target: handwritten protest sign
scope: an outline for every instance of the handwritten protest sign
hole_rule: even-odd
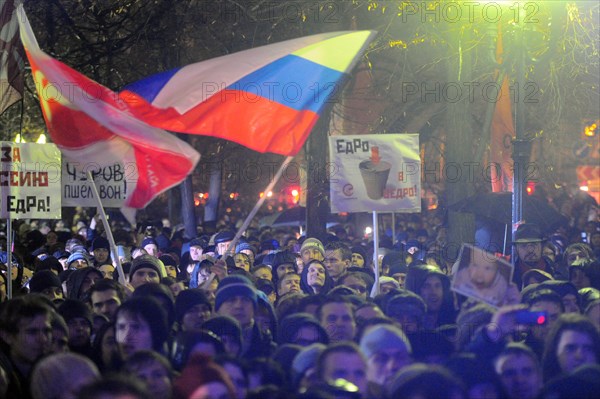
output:
[[[375,211],[404,212],[408,213],[421,211],[421,167],[418,134],[381,134],[375,135],[329,136],[330,168],[330,191],[332,212],[368,212]]]
[[[137,179],[137,175],[133,169],[135,165],[127,167],[120,163],[115,163],[111,166],[103,167],[93,163],[84,165],[80,162],[75,161],[71,161],[64,157],[62,171],[62,198],[63,206],[83,206],[92,207],[97,205],[94,198],[94,194],[92,189],[88,182],[87,171],[91,172],[99,193],[100,199],[104,207],[121,207],[129,194],[135,186],[135,179]]]
[[[60,184],[60,178],[61,154],[58,148],[53,144],[18,143],[6,142],[0,142],[0,217],[12,219],[32,218],[47,219],[61,219]]]

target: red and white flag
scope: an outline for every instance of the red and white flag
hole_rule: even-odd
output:
[[[23,73],[24,69],[24,51],[18,34],[19,28],[15,4],[15,0],[0,0],[0,114],[13,104],[22,98],[24,83]]]
[[[21,37],[29,60],[44,116],[51,138],[67,158],[77,161],[86,169],[86,164],[92,170],[119,162],[124,164],[126,172],[137,181],[124,205],[131,208],[143,208],[159,194],[181,182],[195,167],[201,156],[190,146],[166,131],[148,125],[132,115],[127,106],[116,93],[47,55],[39,47],[23,8],[19,5],[18,12]]]

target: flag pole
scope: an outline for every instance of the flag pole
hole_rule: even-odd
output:
[[[378,223],[378,215],[377,211],[373,211],[373,239],[374,251],[373,255],[374,267],[375,281],[370,294],[371,298],[373,298],[378,295],[380,291],[379,282],[379,260],[378,247],[379,243],[378,232],[379,228]]]
[[[264,203],[267,197],[265,194],[272,190],[276,183],[277,183],[286,167],[291,163],[295,156],[287,156],[278,170],[275,174],[270,182],[263,192],[265,193],[257,202],[254,207],[248,215],[241,226],[236,233],[236,234],[226,250],[225,254],[232,254],[235,247],[238,241],[253,219],[260,208]]]
[[[12,219],[7,217],[7,277],[7,284],[6,289],[7,295],[7,299],[11,299],[13,294],[12,273]]]
[[[110,226],[107,219],[105,211],[100,199],[99,194],[92,175],[91,171],[88,171],[87,176],[94,194],[94,197],[96,201],[98,210],[100,213],[101,218],[109,243],[113,260],[116,264],[117,270],[119,274],[119,281],[122,285],[126,285],[125,275],[119,258],[114,239]]]

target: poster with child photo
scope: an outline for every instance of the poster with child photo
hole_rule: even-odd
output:
[[[499,307],[502,303],[506,295],[509,284],[512,279],[514,268],[511,264],[491,253],[469,244],[463,244],[458,258],[453,267],[452,290],[460,294],[477,299],[495,307]]]

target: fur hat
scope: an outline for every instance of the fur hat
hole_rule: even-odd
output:
[[[45,289],[53,287],[62,289],[62,285],[60,280],[58,276],[53,272],[49,270],[42,270],[35,273],[32,277],[29,283],[30,292],[35,293],[40,293]]]

